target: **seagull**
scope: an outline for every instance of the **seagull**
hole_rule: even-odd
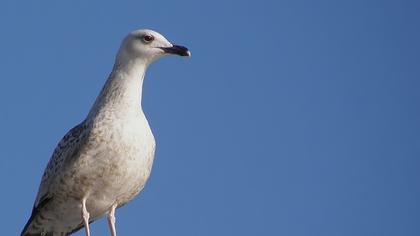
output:
[[[84,227],[86,236],[90,236],[89,222],[90,223],[106,215],[111,235],[116,236],[115,219],[115,210],[130,201],[142,191],[150,175],[155,151],[155,140],[145,116],[141,108],[142,86],[147,67],[156,60],[164,56],[173,54],[188,57],[192,55],[186,47],[171,44],[163,35],[152,30],[143,29],[133,31],[125,37],[117,54],[113,70],[84,121],[73,128],[64,136],[55,149],[43,174],[30,218],[22,231],[21,236],[63,236],[72,234]]]

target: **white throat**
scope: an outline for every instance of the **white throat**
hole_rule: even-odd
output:
[[[113,70],[97,98],[88,115],[88,119],[96,117],[100,112],[116,112],[120,115],[126,114],[137,111],[141,109],[142,87],[145,73],[148,64],[138,59],[130,60],[121,60],[120,54],[116,60]]]

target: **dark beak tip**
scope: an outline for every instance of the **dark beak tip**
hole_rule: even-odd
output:
[[[190,57],[191,57],[191,53],[188,49],[183,56]]]
[[[171,54],[179,55],[180,56],[191,57],[191,52],[186,47],[177,45],[173,45],[172,47],[163,48],[161,49],[165,51],[164,52]]]

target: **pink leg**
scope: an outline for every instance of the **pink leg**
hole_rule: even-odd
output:
[[[115,203],[111,208],[108,214],[108,223],[111,233],[112,236],[117,236],[116,232],[115,221],[116,221],[115,218],[115,210],[117,206]]]
[[[89,213],[86,208],[86,199],[83,199],[82,202],[82,216],[84,224],[85,230],[85,232],[86,236],[90,236],[89,221],[89,217],[90,217]]]

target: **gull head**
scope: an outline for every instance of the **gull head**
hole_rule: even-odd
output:
[[[133,31],[127,35],[123,41],[117,57],[121,60],[126,61],[140,61],[146,64],[149,64],[163,56],[168,55],[175,55],[191,57],[190,51],[186,47],[172,44],[163,36],[157,32],[147,29],[142,29]]]

